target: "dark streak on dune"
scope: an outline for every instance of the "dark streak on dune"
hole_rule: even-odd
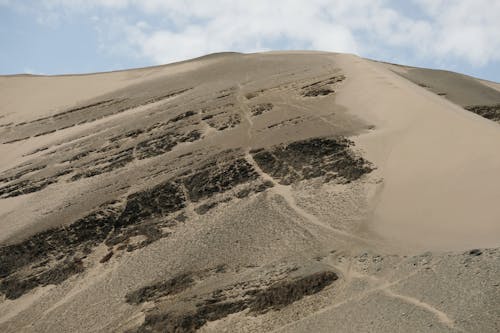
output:
[[[467,109],[467,110],[477,114],[485,118],[493,121],[500,122],[500,104],[495,104],[497,105],[484,105],[468,106],[464,108]]]
[[[297,181],[325,176],[327,181],[340,177],[347,181],[353,181],[372,170],[371,164],[362,158],[355,155],[350,148],[354,144],[345,138],[329,139],[319,138],[315,139],[294,142],[287,145],[279,146],[268,150],[262,149],[251,152],[255,160],[265,173],[270,174],[273,178],[278,179],[281,184],[288,185]]]
[[[0,247],[0,278],[4,278],[0,285],[0,291],[10,298],[16,298],[40,285],[57,284],[82,271],[85,267],[80,264],[79,269],[67,268],[54,270],[54,267],[65,267],[70,263],[81,260],[98,245],[104,243],[111,249],[115,246],[131,252],[168,236],[172,233],[163,229],[175,227],[178,223],[173,217],[174,213],[182,212],[188,202],[202,203],[196,210],[199,214],[204,214],[221,202],[228,202],[232,197],[243,198],[252,193],[258,193],[272,187],[272,183],[260,180],[257,173],[238,151],[228,151],[220,157],[157,185],[103,205],[93,212],[69,225],[50,229],[32,236],[21,243]],[[324,176],[326,181],[340,176],[347,181],[357,180],[363,174],[371,171],[369,164],[350,150],[351,142],[342,138],[336,139],[314,139],[295,142],[267,150],[252,151],[254,158],[263,170],[277,179],[283,184],[289,184],[305,179]],[[115,168],[128,160],[131,153],[131,148],[115,156],[108,157],[106,168]],[[53,177],[33,183],[26,180],[24,191],[34,191],[55,181]],[[230,197],[209,202],[203,201],[244,184],[248,184]],[[43,168],[39,166],[21,171],[16,177]],[[143,235],[143,240],[138,243],[130,243],[130,238]],[[29,268],[37,267],[34,274]]]
[[[189,304],[184,311],[169,311],[162,303],[161,297],[175,293],[179,293],[193,285],[193,278],[188,274],[182,274],[165,282],[142,288],[127,295],[127,303],[136,304],[148,301],[157,301],[158,305],[147,313],[143,324],[131,332],[141,333],[152,332],[168,332],[185,333],[194,332],[210,321],[221,319],[231,314],[249,309],[251,314],[255,315],[262,314],[271,310],[277,311],[301,299],[306,296],[318,293],[338,279],[338,275],[330,271],[323,271],[293,279],[288,279],[275,283],[268,287],[264,287],[260,289],[242,290],[241,294],[229,299],[216,291],[197,304],[194,310]],[[237,287],[228,285],[227,289],[232,289]]]

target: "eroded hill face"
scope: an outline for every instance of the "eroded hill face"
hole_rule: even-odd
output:
[[[8,157],[0,165],[0,330],[7,332],[29,331],[66,332],[221,332],[302,332],[311,326],[317,332],[386,331],[397,323],[401,329],[426,331],[431,327],[441,332],[475,329],[489,330],[499,326],[495,310],[463,319],[465,309],[498,308],[498,285],[482,283],[498,273],[498,250],[476,250],[463,253],[407,256],[403,250],[372,230],[374,205],[384,184],[384,171],[357,142],[362,135],[378,134],[376,125],[362,118],[363,112],[353,112],[336,101],[351,81],[358,82],[358,74],[345,64],[345,56],[320,53],[249,54],[223,54],[163,67],[95,75],[95,85],[105,80],[117,87],[97,96],[93,89],[74,90],[76,103],[47,111],[45,107],[19,122],[8,112],[0,128],[1,147]],[[444,281],[465,295],[481,295],[466,306],[454,300],[439,283]],[[403,308],[409,320],[375,321],[382,314],[396,314]],[[71,88],[94,82],[86,76],[63,80]],[[45,78],[43,83],[59,85],[61,78]],[[344,320],[351,313],[364,313],[363,318]],[[26,86],[36,86],[35,78],[27,78]],[[352,57],[352,65],[365,60]]]
[[[176,251],[161,249],[163,254],[183,264],[175,269],[167,257],[157,268],[173,277],[164,281],[146,267],[131,273],[145,282],[132,282],[123,292],[122,303],[145,313],[147,320],[136,331],[193,331],[212,321],[249,309],[255,315],[284,307],[308,295],[315,294],[339,278],[332,270],[309,264],[286,263],[295,260],[292,252],[273,253],[272,248],[282,242],[292,245],[296,237],[307,239],[324,228],[332,238],[338,230],[317,219],[306,236],[301,233],[311,227],[294,227],[295,235],[281,235],[282,239],[261,239],[260,251],[246,245],[233,257],[225,255],[234,246],[226,243],[247,237],[259,238],[277,223],[269,212],[289,221],[308,219],[308,215],[294,200],[292,187],[310,183],[320,190],[324,187],[354,190],[375,167],[361,156],[348,137],[366,130],[369,126],[333,103],[335,95],[347,77],[325,56],[310,63],[307,55],[286,56],[276,55],[257,56],[227,55],[205,64],[195,71],[163,76],[141,82],[55,113],[19,123],[4,124],[1,129],[3,145],[21,148],[20,163],[1,172],[0,200],[18,202],[23,208],[4,213],[2,240],[5,244],[0,250],[0,291],[7,300],[23,299],[38,290],[86,279],[87,274],[117,265],[121,268],[132,254],[148,259],[142,251],[168,242],[176,244]],[[206,246],[211,255],[194,243],[208,240],[203,231],[218,226],[218,219],[234,222],[227,212],[239,215],[238,222],[246,225],[247,231],[235,225],[215,234]],[[204,289],[192,301],[176,301],[177,313],[171,311],[170,296],[194,289]],[[242,217],[253,212],[252,206],[269,205],[268,212],[259,218],[266,226],[263,231],[252,219]],[[204,284],[203,280],[215,274],[228,275],[217,287]],[[136,307],[152,300],[157,304],[147,311]],[[21,215],[28,215],[26,224],[16,225],[15,220]],[[271,262],[283,268],[262,269]],[[318,246],[305,244],[301,250],[309,251]],[[351,237],[348,232],[339,231],[342,237]],[[239,276],[243,270],[254,277]],[[194,311],[200,301],[207,304]],[[154,279],[150,286],[143,284]],[[290,259],[279,259],[286,254]]]

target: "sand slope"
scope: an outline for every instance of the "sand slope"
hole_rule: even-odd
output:
[[[500,168],[500,157],[496,143],[500,138],[499,126],[446,101],[386,70],[384,65],[364,61],[355,63],[348,57],[342,67],[351,69],[352,86],[347,86],[338,96],[338,103],[367,118],[377,129],[369,134],[360,136],[357,141],[366,152],[368,159],[375,162],[384,181],[378,196],[373,218],[373,227],[386,236],[400,239],[405,244],[419,244],[428,249],[460,249],[485,246],[489,247],[498,246],[500,207],[494,203],[500,198],[498,190],[500,183],[496,173]],[[463,86],[460,81],[449,87],[453,93],[469,99],[468,106],[487,96],[485,103],[499,101],[479,90],[475,91],[469,87],[481,84],[467,77]],[[465,97],[460,93],[466,89],[470,95]],[[358,91],[363,91],[363,97],[359,97]]]
[[[412,68],[375,62],[352,55],[317,52],[272,52],[259,54],[222,53],[170,65],[108,73],[53,77],[9,76],[0,78],[0,96],[5,102],[0,110],[0,244],[0,328],[1,332],[333,332],[500,332],[500,205],[499,154],[500,125],[462,107],[479,106],[491,115],[500,99],[496,85],[454,73]]]

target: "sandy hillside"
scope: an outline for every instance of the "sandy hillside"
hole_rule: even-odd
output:
[[[258,54],[221,53],[167,66],[75,76],[0,76],[0,165],[0,332],[324,332],[500,332],[500,179],[496,174],[500,168],[500,91],[497,84],[454,73],[375,62],[352,55],[315,52],[275,52]]]

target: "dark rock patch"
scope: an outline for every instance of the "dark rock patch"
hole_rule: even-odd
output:
[[[112,257],[114,253],[113,251],[109,251],[106,255],[101,258],[99,262],[102,263],[104,263],[110,260]]]
[[[187,133],[181,134],[171,132],[149,139],[143,141],[137,144],[136,149],[136,155],[138,159],[142,159],[154,157],[168,152],[172,150],[178,143],[183,142],[193,142],[201,138],[201,133],[197,130],[193,130]]]
[[[179,121],[193,116],[196,115],[196,112],[192,111],[188,111],[186,112],[181,114],[169,120],[171,121],[168,122],[177,122]]]
[[[250,164],[244,158],[239,158],[227,163],[220,163],[212,162],[207,164],[199,171],[183,179],[183,184],[187,191],[190,200],[196,202],[204,198],[210,197],[218,193],[224,192],[238,185],[258,178],[257,174]]]
[[[261,103],[263,104],[259,104],[252,106],[250,110],[253,116],[257,116],[270,111],[273,109],[273,104],[269,103]]]
[[[9,141],[4,141],[3,144],[9,144],[22,141],[26,140],[30,138],[30,136],[26,136],[24,137],[19,138],[8,140]]]
[[[4,279],[0,291],[4,293],[10,298],[16,298],[36,287],[51,284],[58,284],[73,275],[83,271],[83,265],[75,265],[79,258],[84,257],[91,252],[91,248],[103,242],[112,229],[119,214],[117,208],[110,205],[90,214],[70,225],[51,229],[34,235],[19,243],[11,245],[0,247],[0,278]],[[33,268],[38,268],[34,271],[38,273],[33,277]]]
[[[0,284],[0,292],[4,294],[9,299],[16,299],[18,298],[27,292],[39,286],[46,286],[52,284],[58,285],[70,277],[84,271],[83,262],[77,258],[73,258],[71,259],[67,259],[53,267],[43,271],[40,273],[35,275],[31,275],[25,278],[21,278],[16,275],[10,276],[2,281]]]
[[[248,290],[240,295],[235,295],[229,299],[223,295],[222,290],[217,290],[193,308],[187,304],[185,311],[169,311],[165,305],[161,303],[155,293],[156,288],[150,289],[144,288],[137,292],[127,295],[127,302],[134,304],[155,300],[160,302],[155,308],[146,314],[144,324],[129,332],[155,332],[190,333],[196,331],[208,322],[224,318],[231,314],[250,309],[250,313],[257,315],[272,310],[277,311],[305,297],[319,292],[339,278],[334,272],[324,271],[299,278],[276,283],[267,288]],[[187,284],[189,288],[192,282],[188,279],[186,283],[181,282],[182,289]],[[166,289],[170,290],[172,283],[169,279]],[[236,287],[230,285],[229,289]],[[182,281],[187,278],[182,276]],[[243,282],[242,286],[247,285]]]
[[[95,160],[90,161],[82,166],[85,170],[78,173],[71,177],[71,180],[74,181],[78,180],[82,178],[87,178],[91,177],[112,171],[123,167],[134,160],[134,148],[127,148],[129,149],[122,150],[116,153],[101,159]]]
[[[333,272],[329,271],[320,272],[294,280],[290,281],[279,282],[264,290],[256,292],[252,301],[249,306],[252,312],[259,313],[264,313],[270,310],[279,310],[288,305],[303,298],[303,297],[317,293],[338,279],[338,275]]]
[[[34,172],[39,171],[47,167],[47,165],[40,165],[36,166],[30,166],[20,171],[10,170],[3,173],[4,174],[8,174],[13,172],[16,172],[15,173],[11,175],[7,175],[0,179],[0,182],[8,182],[12,181],[17,180],[26,175]]]
[[[205,203],[195,208],[195,212],[200,215],[203,215],[213,208],[214,208],[220,203],[216,202],[212,202],[208,203]]]
[[[162,297],[179,293],[185,290],[190,287],[194,284],[194,280],[192,274],[188,273],[184,273],[174,277],[164,282],[157,283],[137,290],[129,293],[126,296],[126,302],[132,304],[139,304],[145,302],[154,301]]]
[[[68,226],[62,226],[57,228],[49,229],[43,232],[36,234],[21,242],[16,244],[0,247],[0,278],[8,276],[14,272],[28,265],[49,259],[51,260],[60,257],[70,257],[75,253],[79,251],[83,253],[85,248],[97,245],[103,241],[112,229],[118,216],[119,212],[113,207],[107,207],[90,214],[78,220],[74,223]]]
[[[123,134],[112,137],[108,140],[111,142],[115,142],[128,138],[136,138],[140,135],[146,132],[142,129],[133,129],[135,130],[131,130]]]
[[[207,124],[212,127],[218,130],[223,130],[235,127],[241,123],[241,117],[239,114],[235,113],[220,113],[206,120]]]
[[[255,160],[263,170],[277,180],[282,184],[287,185],[302,180],[325,176],[327,181],[335,178],[340,177],[348,181],[352,181],[373,170],[368,162],[361,157],[357,157],[351,149],[352,142],[344,138],[315,138],[313,139],[294,142],[287,145],[275,147],[269,150],[255,150],[251,152]]]
[[[69,109],[63,112],[61,112],[52,116],[49,116],[36,119],[30,122],[31,123],[37,123],[41,122],[45,120],[50,120],[56,118],[61,118],[70,114],[73,113],[87,109],[88,109],[112,103],[115,100],[111,99],[107,99],[109,100],[105,100],[85,105]]]
[[[478,249],[472,249],[474,250],[470,250],[468,253],[469,255],[474,256],[478,256],[482,255],[482,251]]]
[[[485,118],[496,122],[500,122],[500,104],[495,104],[497,105],[485,105],[469,106],[464,108],[469,111],[470,111],[479,115]]]
[[[161,217],[180,210],[185,207],[185,203],[186,199],[179,184],[171,181],[167,181],[152,188],[131,195],[127,198],[127,202],[124,210],[117,222],[117,226],[124,226],[134,224],[142,220],[150,219],[156,217]]]
[[[57,177],[51,177],[49,178],[44,178],[32,180],[25,180],[11,184],[6,186],[0,187],[0,198],[7,198],[14,197],[35,192],[40,191],[50,185],[57,182]]]
[[[16,298],[36,287],[51,284],[57,284],[82,270],[67,265],[77,258],[85,258],[97,246],[104,243],[110,248],[108,254],[100,259],[102,263],[108,261],[116,250],[114,248],[133,251],[148,245],[171,234],[171,229],[186,218],[180,213],[185,208],[187,200],[196,202],[227,191],[240,184],[258,179],[258,175],[247,161],[228,152],[227,161],[222,158],[214,160],[194,170],[190,170],[174,179],[170,179],[152,187],[129,195],[124,202],[114,201],[104,204],[93,212],[71,224],[50,229],[36,234],[19,243],[0,247],[0,280],[3,286],[0,290],[10,298]],[[123,157],[131,156],[132,149],[126,149],[119,154],[107,157],[97,163],[96,173],[114,167],[113,163],[124,163]],[[59,177],[73,171],[69,167],[55,174]],[[265,190],[270,184],[260,184],[254,191]],[[46,184],[26,183],[31,186],[41,186]],[[209,203],[204,203],[206,211],[211,208]],[[29,170],[42,168],[28,165]],[[15,193],[3,192],[4,196]],[[216,203],[222,202],[217,198]],[[224,200],[231,200],[230,196]]]
[[[335,84],[344,80],[346,76],[341,75],[335,76],[321,81],[317,81],[313,83],[306,85],[302,87],[302,96],[306,97],[310,97],[325,96],[331,94],[335,92],[331,86]]]
[[[303,93],[304,98],[305,97],[309,97],[324,96],[331,94],[335,92],[333,89],[329,88],[321,87],[323,88],[315,88],[309,89]]]

